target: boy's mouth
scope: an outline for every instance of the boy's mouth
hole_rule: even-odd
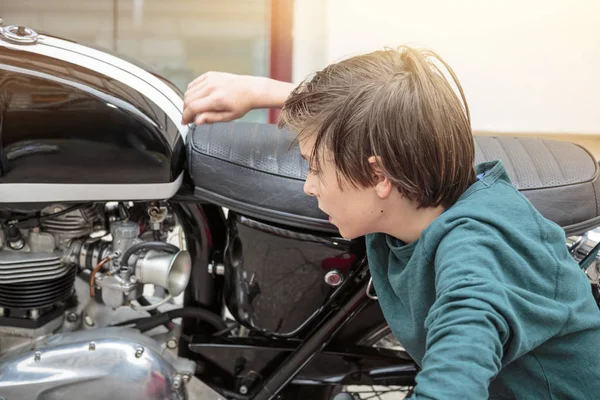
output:
[[[329,222],[332,222],[332,217],[327,213],[319,207],[320,210],[327,215],[328,215],[328,218]]]

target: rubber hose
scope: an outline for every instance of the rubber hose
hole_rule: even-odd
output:
[[[116,326],[121,326],[133,324],[135,328],[140,330],[142,333],[169,322],[177,318],[192,318],[201,320],[208,323],[220,331],[227,328],[226,323],[216,314],[204,309],[188,307],[184,307],[153,316],[126,321],[113,325]]]
[[[176,253],[180,251],[178,247],[172,244],[156,241],[150,241],[148,242],[143,242],[132,246],[124,252],[121,261],[121,266],[125,267],[128,266],[128,262],[130,257],[135,253],[140,250],[145,249],[162,250],[171,253]]]
[[[137,300],[141,306],[149,306],[152,304],[143,296],[142,296],[137,299]],[[146,311],[153,316],[159,314],[159,311],[155,309],[154,309]]]

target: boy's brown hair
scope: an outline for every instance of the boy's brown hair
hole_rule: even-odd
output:
[[[326,148],[331,155],[340,181],[340,174],[353,185],[366,187],[375,184],[373,170],[368,161],[369,156],[376,156],[381,170],[403,195],[416,202],[420,207],[451,206],[475,180],[474,159],[474,145],[470,123],[470,115],[463,91],[452,69],[438,56],[430,51],[401,46],[397,49],[387,49],[358,56],[330,65],[296,88],[290,95],[282,109],[279,126],[288,128],[297,133],[300,140],[315,134],[315,140],[310,162],[317,173]],[[435,59],[445,67],[459,90],[462,103],[436,64]]]

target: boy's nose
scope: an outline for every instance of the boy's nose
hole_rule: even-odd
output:
[[[314,186],[311,181],[310,177],[308,177],[305,181],[304,186],[303,188],[305,193],[310,196],[316,196],[316,191]]]

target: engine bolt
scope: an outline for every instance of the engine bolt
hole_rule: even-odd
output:
[[[248,393],[248,389],[247,386],[243,385],[242,385],[239,390],[240,394],[245,395]]]
[[[94,326],[94,322],[92,318],[88,315],[85,316],[85,321],[86,325],[90,326]]]
[[[78,315],[74,312],[69,312],[67,316],[67,321],[72,323],[77,321],[78,319]]]
[[[184,376],[183,374],[183,381],[184,383],[188,383],[191,379],[191,376],[189,374],[185,374]]]
[[[174,377],[173,381],[173,385],[172,383],[173,388],[178,389],[180,388],[182,383],[182,379],[180,375],[178,374]]]
[[[41,351],[40,353],[39,351],[34,353],[34,361],[36,362],[40,362],[41,358]]]
[[[172,349],[178,348],[177,347],[177,342],[176,340],[172,338],[173,339],[169,339],[166,344],[167,344],[167,348]]]
[[[136,350],[135,356],[136,358],[140,358],[143,354],[144,352],[144,348],[140,346],[141,347],[137,347]]]
[[[92,342],[89,343],[89,351],[95,351],[96,347],[96,343],[92,341]]]
[[[132,283],[136,283],[137,281],[137,277],[134,275],[132,275],[129,279],[130,282]]]

